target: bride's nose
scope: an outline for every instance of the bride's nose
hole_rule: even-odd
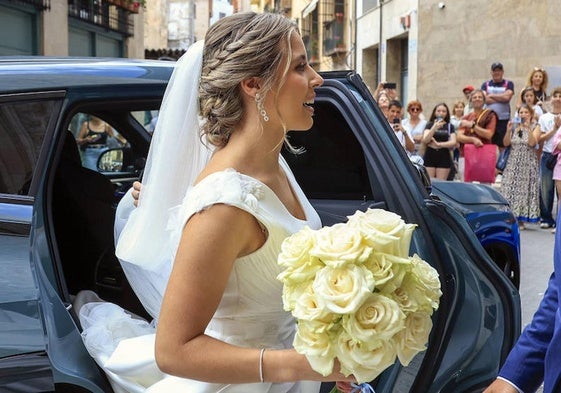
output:
[[[322,85],[323,85],[324,80],[323,79],[314,69],[312,69],[313,75],[310,81],[310,85],[312,88],[316,88]]]

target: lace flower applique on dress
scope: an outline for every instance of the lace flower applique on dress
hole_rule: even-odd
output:
[[[207,208],[215,204],[222,203],[238,207],[243,208],[253,214],[256,213],[259,207],[259,200],[263,198],[264,193],[262,188],[263,186],[259,182],[232,169],[226,169],[224,171],[213,173],[194,186],[189,189],[184,199],[182,204],[170,209],[167,230],[173,230],[182,227],[190,216]]]

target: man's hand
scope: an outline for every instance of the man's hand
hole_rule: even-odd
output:
[[[136,181],[133,184],[133,190],[131,194],[133,198],[135,207],[138,207],[140,192],[142,185],[140,182]]]
[[[496,379],[492,384],[488,386],[488,388],[482,393],[518,393],[517,389],[512,385],[509,383],[505,381],[500,379]]]

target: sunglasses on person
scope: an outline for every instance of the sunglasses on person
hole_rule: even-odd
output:
[[[543,68],[539,67],[534,67],[533,71],[534,69],[534,71],[545,72],[545,70]]]
[[[411,106],[410,111],[415,112],[419,112],[421,109],[418,107],[412,107]]]

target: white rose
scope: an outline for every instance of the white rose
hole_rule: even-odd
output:
[[[409,259],[388,254],[376,252],[372,252],[369,259],[365,262],[365,266],[372,272],[374,277],[376,290],[385,293],[390,293],[400,286],[406,272],[411,269],[411,264]]]
[[[354,313],[374,289],[374,279],[372,273],[362,265],[350,264],[340,268],[333,268],[326,266],[317,273],[312,286],[320,306],[328,311],[339,314]]]
[[[359,264],[365,261],[370,256],[371,248],[364,244],[362,240],[362,234],[357,228],[353,228],[341,223],[328,227],[324,227],[316,232],[316,241],[314,247],[310,250],[310,254],[315,257],[320,259],[325,264],[332,267],[340,267],[346,264],[351,263]]]
[[[388,367],[394,364],[396,356],[396,349],[393,340],[380,340],[371,349],[360,342],[351,337],[347,332],[343,331],[337,339],[336,352],[337,357],[341,365],[341,372],[346,376],[353,374],[359,383],[369,382],[374,379]]]
[[[311,285],[308,285],[304,291],[300,292],[294,300],[294,307],[292,313],[293,316],[299,320],[314,321],[320,321],[325,323],[329,323],[340,317],[335,315],[334,315],[321,306],[318,301],[315,293]]]
[[[424,311],[430,314],[434,308],[438,308],[440,294],[441,294],[439,289],[437,293],[431,289],[429,289],[420,281],[419,277],[412,272],[408,272],[403,279],[401,286],[394,291],[390,296],[400,304],[401,308],[404,312],[409,312]]]
[[[439,304],[439,300],[442,294],[441,289],[441,285],[438,272],[425,261],[420,258],[416,253],[411,259],[412,265],[412,269],[411,273],[417,277],[419,285],[423,288],[423,290],[433,309],[438,309]]]
[[[408,315],[405,322],[405,328],[394,336],[397,349],[397,355],[401,363],[405,366],[407,366],[417,353],[425,350],[432,327],[432,321],[428,313],[422,312],[416,312]]]
[[[307,291],[310,286],[310,283],[304,282],[304,283],[285,284],[283,287],[282,298],[285,311],[293,311],[295,307],[297,301],[303,294],[303,293]]]
[[[365,212],[359,211],[349,217],[349,225],[360,229],[365,242],[375,250],[381,252],[398,256],[405,257],[409,256],[409,251],[412,233],[416,226],[413,224],[406,224],[399,215],[382,209],[369,209]]]
[[[315,321],[300,321],[297,326],[297,331],[294,339],[293,346],[298,353],[305,355],[313,370],[324,376],[326,376],[333,372],[333,368],[335,355],[334,338],[337,332],[331,330],[334,326]]]
[[[396,289],[393,293],[389,296],[399,304],[401,310],[406,313],[409,313],[418,311],[419,307],[418,303],[413,299],[411,297],[408,291],[402,287]]]
[[[343,327],[349,334],[353,338],[361,341],[370,349],[377,346],[377,341],[382,340],[389,340],[398,332],[403,329],[406,316],[400,309],[398,304],[393,300],[383,295],[376,293],[372,293],[366,300],[356,313],[343,316],[342,323]]]
[[[284,240],[281,246],[281,251],[278,257],[278,263],[286,269],[278,275],[277,279],[286,284],[301,283],[313,279],[316,272],[324,266],[319,260],[309,253],[316,241],[315,232],[308,227],[304,228]]]

